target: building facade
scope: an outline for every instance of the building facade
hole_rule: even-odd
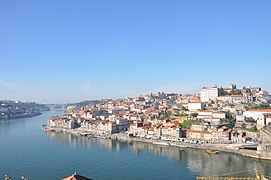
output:
[[[218,96],[218,89],[217,87],[213,87],[209,88],[203,87],[200,92],[200,96],[201,102],[209,102],[211,100],[215,100]]]

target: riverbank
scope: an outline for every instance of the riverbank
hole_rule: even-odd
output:
[[[244,144],[239,144],[235,143],[231,144],[195,144],[182,142],[168,141],[149,139],[142,138],[136,137],[129,137],[126,133],[106,134],[104,132],[100,131],[83,129],[83,128],[72,129],[56,128],[49,128],[45,131],[51,131],[63,133],[68,133],[72,134],[76,136],[83,136],[91,138],[96,138],[111,139],[120,141],[131,142],[137,142],[150,143],[159,146],[171,146],[181,148],[190,148],[204,150],[211,150],[229,153],[233,153],[241,155],[246,157],[258,159],[263,160],[271,160],[271,158],[264,158],[259,155],[256,150],[239,149]]]
[[[14,114],[9,114],[11,115],[4,117],[6,118],[0,118],[0,120],[10,120],[24,118],[28,118],[38,116],[42,114],[41,112],[31,112],[33,113],[28,113]]]

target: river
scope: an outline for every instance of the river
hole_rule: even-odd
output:
[[[48,118],[54,115],[60,115],[64,112],[56,111],[49,111],[35,117],[0,121],[0,179],[3,179],[5,174],[10,173],[14,180],[21,179],[21,176],[27,176],[28,172],[32,180],[58,180],[65,177],[70,176],[73,172],[77,172],[82,175],[98,180],[117,180],[121,179],[126,180],[150,180],[165,179],[169,180],[182,179],[192,180],[199,176],[210,176],[232,172],[251,170],[247,172],[234,175],[234,176],[244,177],[249,176],[255,177],[253,169],[257,168],[259,172],[271,176],[271,161],[257,160],[244,157],[236,154],[226,153],[221,153],[213,155],[209,155],[202,150],[190,149],[183,151],[176,147],[165,147],[146,143],[136,142],[120,142],[116,140],[81,137],[77,137],[64,133],[57,133],[53,132],[47,133],[41,130],[41,125],[46,123]]]

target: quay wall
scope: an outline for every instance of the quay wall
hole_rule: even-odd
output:
[[[148,143],[163,142],[167,142],[172,146],[178,147],[181,148],[192,148],[206,150],[215,150],[224,152],[233,153],[239,154],[246,157],[260,159],[267,160],[271,160],[271,152],[241,149],[238,148],[243,144],[235,144],[237,143],[231,144],[194,144],[182,142],[173,142],[158,140],[149,139],[134,137],[130,137],[126,135],[128,134],[122,133],[110,134],[106,134],[101,131],[94,130],[80,129],[81,128],[73,129],[72,129],[50,128],[50,130],[48,131],[64,132],[72,134],[78,136],[99,137],[102,138],[115,139],[115,140],[131,142],[131,141]]]

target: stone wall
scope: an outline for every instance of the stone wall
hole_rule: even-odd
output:
[[[261,143],[258,148],[257,153],[259,153],[260,157],[266,159],[271,159],[271,127],[266,127],[260,130],[260,141]]]

